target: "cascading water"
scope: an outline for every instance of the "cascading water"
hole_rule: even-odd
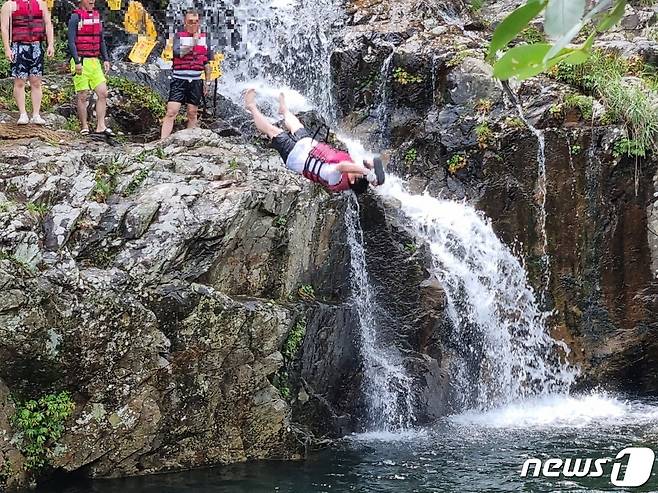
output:
[[[521,106],[517,103],[517,110],[521,118],[528,128],[535,136],[538,142],[537,159],[538,168],[537,189],[537,194],[536,199],[539,205],[539,229],[541,244],[541,256],[542,286],[541,297],[543,302],[546,294],[550,288],[550,258],[548,254],[548,239],[546,229],[546,221],[547,217],[546,210],[547,183],[546,168],[545,143],[545,137],[543,132],[535,127],[526,119]]]
[[[473,208],[460,203],[439,200],[426,195],[420,196],[407,193],[399,179],[390,176],[380,193],[398,200],[416,235],[428,243],[432,256],[432,271],[446,290],[448,301],[448,313],[454,325],[451,343],[456,359],[454,366],[462,406],[486,409],[532,395],[556,393],[567,393],[576,375],[576,371],[558,358],[558,348],[568,355],[569,350],[565,343],[551,339],[544,327],[545,315],[538,308],[534,293],[529,286],[524,269],[508,248],[497,238],[489,222],[484,220]]]
[[[334,105],[331,98],[329,58],[332,46],[332,26],[341,18],[342,10],[333,0],[300,1],[284,0],[253,0],[226,2],[219,0],[205,0],[210,4],[208,10],[212,12],[224,12],[217,23],[207,27],[227,55],[223,67],[224,74],[220,81],[220,92],[237,101],[245,87],[255,85],[258,89],[288,87],[304,93],[315,107],[331,120]]]
[[[395,54],[395,46],[390,44],[390,53],[383,62],[380,72],[380,83],[378,91],[379,101],[375,111],[375,116],[379,126],[379,143],[383,148],[388,142],[388,134],[391,112],[389,107],[390,91],[391,87],[390,82],[391,69],[393,58]]]
[[[362,230],[359,223],[359,205],[354,195],[350,195],[345,217],[346,229],[351,261],[351,277],[352,299],[358,318],[361,330],[360,348],[364,371],[363,389],[367,399],[369,428],[380,431],[402,431],[412,426],[415,420],[414,416],[412,379],[407,375],[400,355],[394,347],[385,347],[378,339],[376,315],[376,299],[368,276]]]
[[[544,333],[543,315],[538,309],[522,268],[509,251],[498,241],[490,227],[473,210],[460,205],[444,202],[436,211],[445,211],[453,207],[451,213],[467,221],[473,231],[443,229],[445,216],[430,217],[429,222],[416,224],[418,234],[432,245],[435,273],[446,287],[450,301],[450,314],[456,328],[453,342],[459,359],[456,369],[463,392],[463,404],[487,407],[535,393],[567,390],[574,373],[555,360],[555,346],[559,344]],[[213,5],[231,12],[237,41],[233,54],[228,50],[220,92],[237,99],[243,87],[254,84],[275,94],[271,86],[288,86],[304,92],[316,108],[329,117],[334,113],[331,99],[329,59],[332,42],[331,26],[341,15],[341,9],[331,0],[320,0],[312,4],[291,2],[287,0],[251,0],[227,6],[219,0],[212,0]],[[353,299],[361,327],[361,345],[371,428],[389,430],[403,429],[413,424],[412,383],[395,348],[383,347],[379,341],[373,307],[376,302],[368,278],[357,206],[352,202],[346,217],[351,254]],[[382,139],[386,139],[386,122],[390,115],[388,104],[388,84],[394,52],[392,48],[382,66],[377,115],[381,123]],[[539,142],[538,158],[540,169],[541,227],[543,234],[544,273],[548,273],[545,227],[545,167],[543,134],[533,128]],[[228,46],[226,26],[213,27],[217,40],[224,36]],[[408,195],[409,203],[427,198]],[[428,213],[416,211],[421,216]]]

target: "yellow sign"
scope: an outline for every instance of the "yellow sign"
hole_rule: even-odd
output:
[[[145,11],[144,15],[144,19],[146,30],[146,34],[149,38],[154,39],[158,38],[157,37],[157,31],[155,27],[155,25],[149,13]]]
[[[161,55],[161,58],[166,61],[170,61],[173,60],[173,42],[171,38],[170,38],[167,42],[163,51]]]
[[[129,58],[132,62],[140,64],[144,64],[157,42],[157,39],[152,39],[146,36],[139,36],[137,41],[133,47],[129,55]]]
[[[124,18],[124,28],[127,33],[145,35],[152,40],[157,38],[157,31],[154,23],[150,15],[139,1],[130,0]],[[119,8],[121,0],[108,0],[108,2],[118,2]]]
[[[48,10],[52,10],[54,6],[54,0],[46,0],[46,2]]]
[[[121,0],[107,0],[108,5],[110,9],[111,10],[116,11],[121,9]]]
[[[209,62],[210,68],[211,66],[211,71],[210,80],[215,80],[221,77],[222,75],[221,67],[221,63],[224,59],[224,55],[222,53],[218,53],[214,55],[214,59]],[[205,71],[202,75],[202,79],[206,80],[205,79]]]
[[[144,14],[144,9],[141,3],[134,1],[130,1],[124,17],[124,26],[125,30],[129,33],[135,34],[139,34],[139,29],[141,25]]]

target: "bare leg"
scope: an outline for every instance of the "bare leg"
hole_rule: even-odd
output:
[[[87,107],[88,91],[84,90],[77,93],[76,98],[76,104],[77,112],[81,125],[81,129],[88,129],[88,120]]]
[[[20,114],[26,114],[25,101],[25,79],[15,78],[13,92],[16,103]]]
[[[294,114],[290,112],[286,104],[285,99],[285,95],[282,93],[280,93],[279,98],[279,112],[284,118],[284,122],[290,133],[294,134],[297,131],[303,127],[302,123],[299,120]]]
[[[105,119],[107,103],[107,97],[108,93],[106,84],[102,83],[97,86],[94,90],[98,98],[96,105],[96,113],[97,117],[96,128],[96,132],[103,132],[106,128]]]
[[[41,77],[30,76],[31,95],[32,103],[32,113],[34,117],[40,114],[41,103],[42,97],[42,90]]]
[[[255,102],[256,91],[253,89],[249,89],[245,94],[245,107],[252,115],[255,125],[260,132],[266,135],[270,138],[273,138],[284,132],[283,130],[270,123],[262,113],[258,109]]]
[[[161,132],[161,139],[167,138],[172,132],[175,119],[179,112],[181,105],[181,103],[169,101],[167,104],[166,113],[165,118],[164,116]]]
[[[198,107],[193,105],[188,104],[187,107],[187,115],[188,119],[187,126],[188,129],[197,127],[198,115]]]

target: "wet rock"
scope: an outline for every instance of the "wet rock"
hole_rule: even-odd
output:
[[[502,99],[502,90],[499,84],[493,77],[493,70],[491,66],[483,60],[469,57],[466,57],[460,65],[450,72],[448,76],[448,89],[450,100],[453,104],[461,106],[474,106],[478,100],[489,100],[493,105]]]

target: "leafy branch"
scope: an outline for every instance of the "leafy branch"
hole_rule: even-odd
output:
[[[528,0],[528,2],[514,11],[502,21],[495,31],[489,49],[488,57],[494,68],[494,77],[503,80],[514,78],[522,80],[532,77],[548,70],[560,63],[575,65],[584,63],[589,57],[597,35],[605,32],[615,25],[623,16],[627,0],[601,0],[586,14],[587,0]],[[543,42],[524,44],[507,49],[508,44],[527,28],[527,24],[544,12],[544,30],[553,43]],[[568,47],[584,27],[591,23],[594,27],[585,42],[580,47]]]

